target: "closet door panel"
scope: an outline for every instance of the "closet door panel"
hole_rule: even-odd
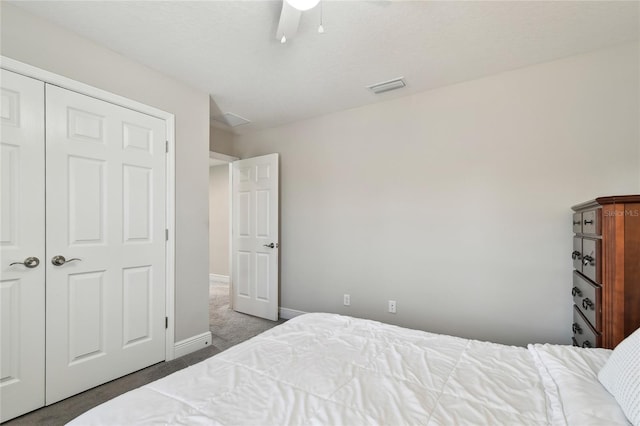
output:
[[[44,405],[45,351],[45,268],[43,263],[45,254],[44,141],[44,83],[1,69],[0,144],[0,381],[0,421],[8,420]]]
[[[47,132],[47,269],[49,284],[47,288],[47,381],[46,400],[49,404],[165,359],[165,139],[165,124],[162,120],[53,86],[47,86]],[[64,256],[65,262],[55,264],[53,256]]]

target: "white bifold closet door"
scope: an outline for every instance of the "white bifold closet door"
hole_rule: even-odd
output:
[[[45,353],[45,216],[44,105],[44,83],[1,69],[0,147],[0,421],[4,421],[44,405]]]
[[[165,359],[165,251],[166,179],[165,122],[157,118],[16,74],[2,70],[1,146],[0,271],[0,420],[4,421]]]
[[[163,120],[53,86],[46,85],[46,250],[47,254],[46,329],[46,403],[50,404],[74,394],[165,359],[165,125]]]

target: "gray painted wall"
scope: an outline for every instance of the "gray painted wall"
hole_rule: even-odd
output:
[[[639,73],[638,43],[533,66],[369,106],[234,138],[235,155],[245,158],[275,152],[281,154],[281,306],[291,309],[345,313],[433,331],[512,344],[532,342],[570,343],[571,304],[571,205],[599,196],[640,192]],[[397,300],[397,315],[386,313],[387,299]],[[351,294],[351,307],[342,306],[343,293]]]
[[[232,155],[233,149],[233,140],[234,136],[231,132],[212,126],[210,128],[210,151],[214,152],[228,155]]]
[[[207,94],[191,88],[175,80],[139,64],[56,25],[24,12],[20,8],[1,2],[1,54],[11,58],[175,114],[176,121],[176,275],[175,340],[179,341],[208,331],[208,188],[209,98]]]
[[[230,243],[229,233],[230,229],[229,216],[229,165],[219,165],[221,166],[210,167],[209,196],[209,273],[227,276],[229,275],[229,257]]]

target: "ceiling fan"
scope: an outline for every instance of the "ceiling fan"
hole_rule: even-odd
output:
[[[276,37],[281,43],[285,43],[287,39],[295,35],[297,31],[302,12],[309,10],[317,6],[320,0],[283,0],[281,15],[276,33]],[[321,33],[325,31],[322,25],[322,17],[317,31]]]

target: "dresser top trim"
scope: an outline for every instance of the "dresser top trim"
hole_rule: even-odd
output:
[[[613,196],[599,197],[593,200],[588,201],[580,204],[575,205],[571,207],[573,211],[581,211],[586,209],[593,208],[605,205],[612,204],[640,203],[640,195],[619,195]]]

